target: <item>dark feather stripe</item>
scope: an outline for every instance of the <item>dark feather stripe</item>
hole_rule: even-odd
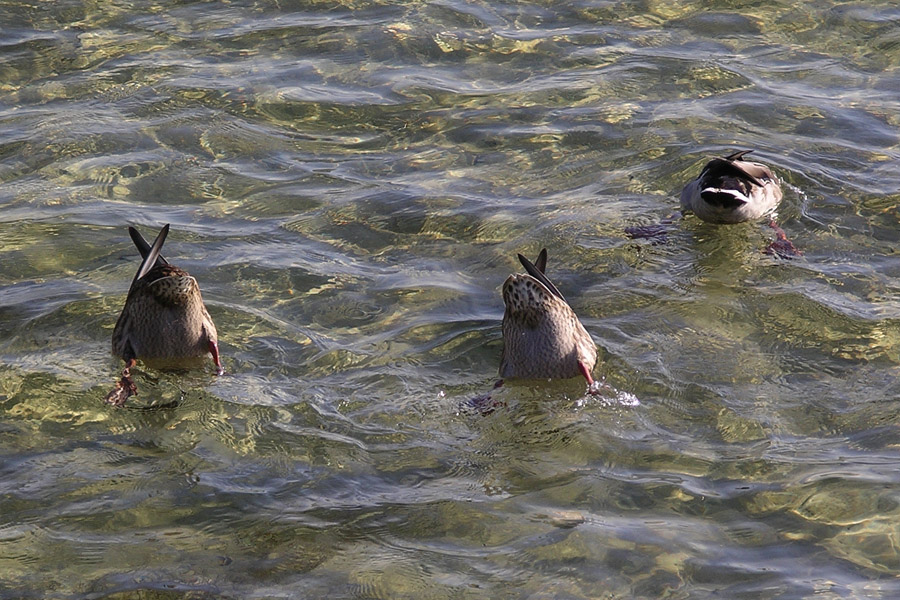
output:
[[[544,285],[550,292],[564,301],[566,300],[553,283],[548,279],[544,273],[529,260],[521,254],[517,254],[518,258],[528,274]],[[542,264],[546,268],[546,249],[542,249],[541,254],[538,258],[538,262]],[[541,255],[543,255],[543,261],[541,261]]]
[[[151,246],[135,227],[129,227],[128,229],[130,237],[137,248],[143,260],[151,252]],[[162,256],[160,254],[157,258],[154,266],[160,266],[169,264],[167,260]]]
[[[158,257],[169,231],[169,223],[163,226],[146,256],[145,255],[132,283],[132,287],[140,279],[155,267]]]

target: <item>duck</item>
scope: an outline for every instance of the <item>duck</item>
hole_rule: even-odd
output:
[[[502,293],[505,309],[502,324],[503,347],[499,371],[500,385],[505,378],[570,378],[583,375],[589,386],[593,386],[594,380],[591,374],[597,362],[597,346],[567,301],[546,275],[547,251],[544,247],[533,263],[521,254],[516,254],[526,273],[510,275],[503,284]]]
[[[704,221],[719,224],[732,224],[759,219],[772,214],[782,199],[783,195],[780,183],[769,167],[760,163],[744,160],[745,156],[754,150],[741,150],[724,157],[711,159],[704,167],[698,177],[687,184],[682,191],[680,199],[682,210],[691,212]]]
[[[112,338],[112,353],[126,362],[121,377],[112,391],[107,394],[105,401],[114,406],[122,406],[130,396],[138,394],[130,373],[138,359],[151,366],[172,367],[193,366],[210,353],[219,376],[224,373],[219,354],[217,330],[205,306],[197,280],[186,271],[168,262],[160,253],[171,227],[167,223],[162,228],[151,246],[134,227],[128,227],[129,235],[142,257],[142,261],[133,279],[123,308],[114,328]]]

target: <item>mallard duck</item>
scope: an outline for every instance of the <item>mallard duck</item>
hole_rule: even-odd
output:
[[[126,364],[119,382],[106,398],[106,402],[118,406],[123,405],[129,396],[136,394],[136,387],[130,376],[130,371],[138,359],[151,364],[169,367],[188,366],[208,354],[212,355],[218,374],[223,373],[218,350],[216,328],[204,304],[197,281],[185,271],[171,264],[161,256],[160,252],[169,230],[168,223],[161,230],[151,247],[135,228],[129,226],[129,233],[143,260],[132,282],[124,306],[113,331],[112,342],[113,354],[123,359]]]
[[[543,248],[534,264],[519,253],[518,258],[528,273],[510,275],[503,285],[502,292],[505,308],[502,326],[504,345],[501,357],[500,378],[568,378],[583,375],[590,386],[594,382],[591,373],[597,361],[597,349],[591,337],[556,286],[546,276],[547,250]]]
[[[715,158],[707,163],[697,178],[686,185],[681,194],[681,209],[693,212],[698,218],[711,223],[727,224],[738,223],[763,217],[771,214],[779,204],[783,196],[779,181],[768,167],[760,163],[742,160],[744,156],[753,150],[743,150],[731,154],[723,158]]]

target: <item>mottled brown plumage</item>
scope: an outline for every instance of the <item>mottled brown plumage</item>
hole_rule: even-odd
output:
[[[168,367],[190,366],[211,353],[218,372],[222,373],[218,352],[216,328],[204,305],[197,281],[185,271],[169,263],[159,254],[170,227],[165,224],[151,247],[135,229],[130,227],[129,232],[143,259],[132,283],[121,314],[114,329],[112,339],[112,352],[126,362],[126,366],[115,389],[107,395],[106,401],[117,406],[124,404],[128,397],[136,393],[136,387],[130,377],[130,370],[138,359],[155,366]]]
[[[519,253],[518,257],[528,273],[510,275],[503,285],[502,294],[505,306],[502,328],[504,342],[499,375],[504,378],[569,378],[581,375],[593,384],[591,373],[597,361],[596,345],[560,292],[544,273],[547,257],[546,249],[542,249],[535,265]]]

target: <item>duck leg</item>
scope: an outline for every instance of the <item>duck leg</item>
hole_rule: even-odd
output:
[[[588,395],[600,395],[603,389],[608,388],[607,384],[603,381],[594,380],[590,372],[585,364],[579,361],[578,366],[581,373],[585,378],[588,384]]]
[[[117,382],[113,390],[108,393],[105,399],[105,402],[117,407],[123,406],[128,398],[133,395],[137,395],[137,388],[130,375],[130,369],[136,365],[136,359],[131,358],[126,361],[126,365],[121,374],[121,378]]]
[[[220,360],[217,342],[215,341],[209,340],[208,344],[208,348],[211,355],[214,361],[217,371],[217,375],[223,375],[225,371],[220,362]]]
[[[802,256],[802,252],[794,246],[794,245],[787,237],[783,229],[772,219],[768,222],[769,227],[775,231],[776,239],[768,245],[764,251],[765,254],[776,256],[780,258],[789,259],[800,256]]]
[[[587,367],[582,361],[578,361],[578,366],[579,370],[586,380],[589,386],[593,386],[595,380],[593,379],[589,369]]]

